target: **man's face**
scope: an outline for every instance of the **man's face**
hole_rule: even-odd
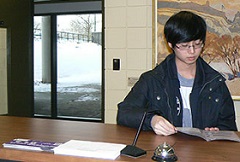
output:
[[[170,42],[169,45],[174,51],[176,56],[176,62],[180,62],[185,64],[188,65],[195,64],[197,59],[201,53],[203,46],[203,42],[199,39],[197,40],[176,44],[175,48],[174,46],[173,48],[171,43]]]

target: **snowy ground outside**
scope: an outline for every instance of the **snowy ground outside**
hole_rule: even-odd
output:
[[[58,64],[57,73],[58,77],[57,84],[57,92],[58,115],[61,116],[70,116],[92,118],[101,118],[101,75],[102,66],[101,68],[102,58],[101,54],[102,48],[100,45],[93,43],[87,43],[85,42],[79,43],[67,41],[58,42],[58,52],[57,59]],[[49,115],[51,111],[50,92],[50,84],[42,84],[42,59],[41,40],[35,40],[34,45],[34,80],[35,102],[35,113],[45,115]]]

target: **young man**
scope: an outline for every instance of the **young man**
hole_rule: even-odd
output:
[[[131,127],[138,128],[144,111],[147,113],[143,126],[143,130],[153,130],[156,134],[165,136],[173,134],[177,132],[176,127],[193,127],[211,131],[224,130],[231,130],[236,131],[235,114],[233,101],[225,82],[225,78],[218,72],[209,66],[200,56],[200,54],[203,48],[206,36],[206,23],[200,16],[188,11],[182,11],[169,18],[164,27],[164,32],[166,40],[173,53],[168,55],[165,60],[154,69],[144,73],[125,98],[124,101],[118,104],[117,124]]]

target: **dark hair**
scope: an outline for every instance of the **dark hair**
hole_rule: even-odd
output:
[[[174,48],[177,43],[179,43],[188,42],[199,39],[203,41],[204,44],[206,36],[206,31],[207,27],[205,22],[203,18],[191,12],[187,11],[180,11],[179,13],[175,14],[169,18],[165,25],[164,30],[164,34],[167,41],[167,42],[171,43]]]

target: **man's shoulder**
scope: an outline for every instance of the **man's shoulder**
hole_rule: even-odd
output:
[[[154,78],[160,80],[158,79],[162,80],[164,79],[167,73],[169,66],[173,66],[168,64],[172,64],[170,60],[171,60],[175,57],[174,56],[173,54],[169,54],[162,62],[157,65],[152,69],[145,72],[141,74],[141,78],[142,77],[146,79],[147,78],[151,79],[149,78]]]

